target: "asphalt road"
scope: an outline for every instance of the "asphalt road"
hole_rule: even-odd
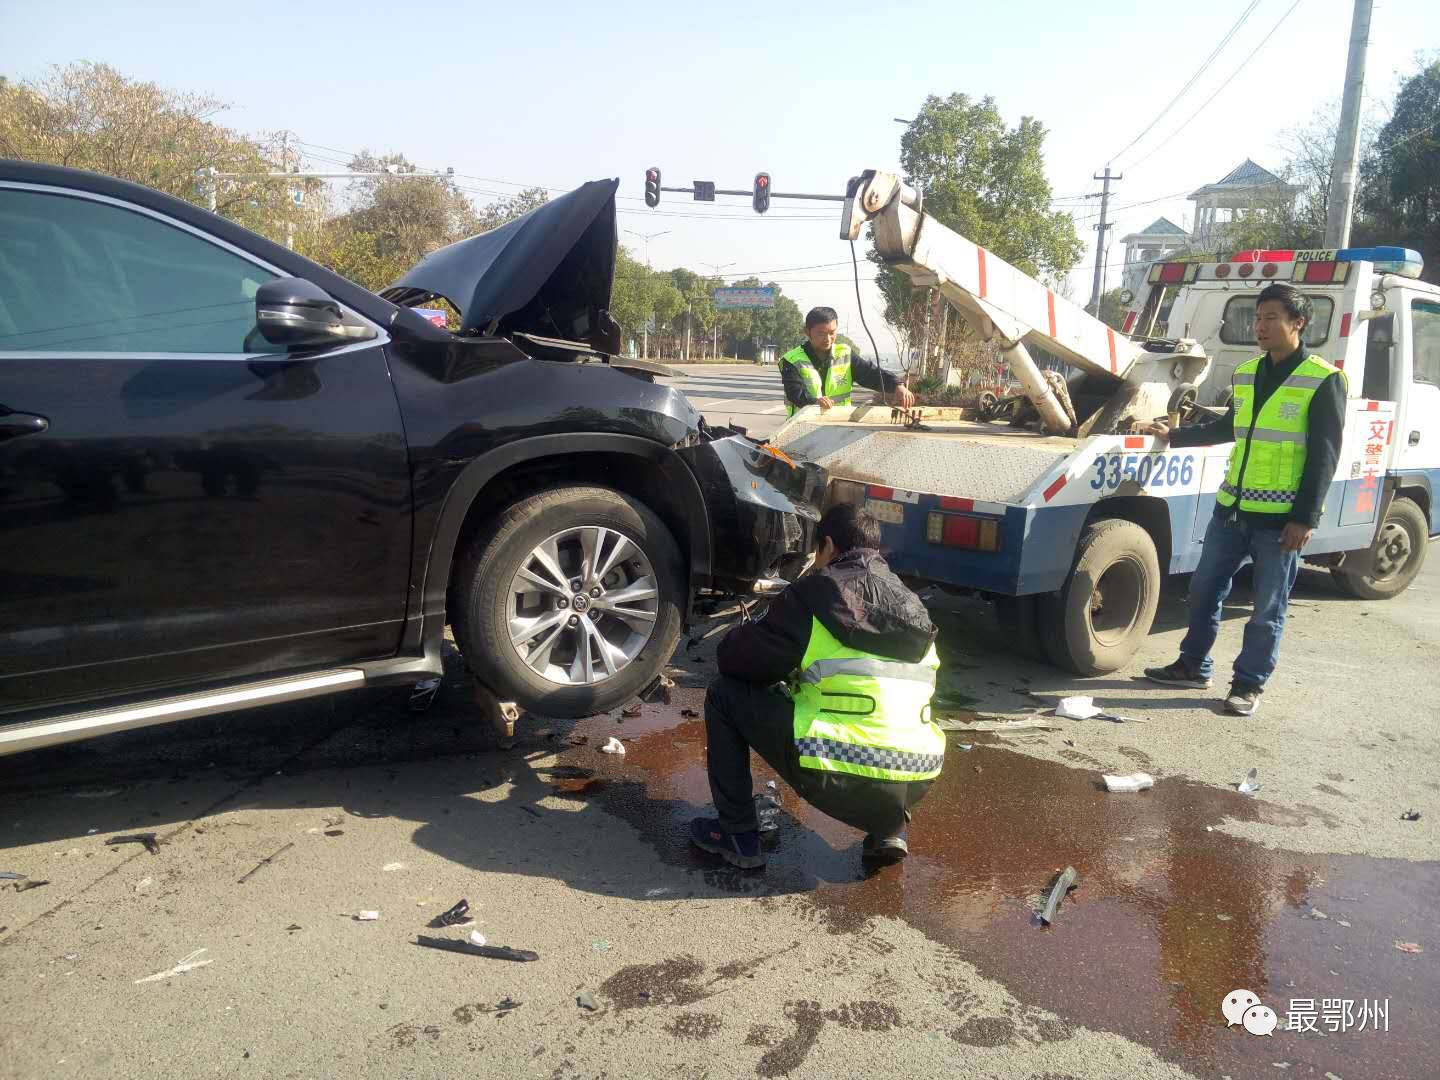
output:
[[[1011,656],[986,606],[960,602],[939,606],[949,716],[1028,716],[1067,692],[1089,694],[1135,723],[1055,721],[1059,730],[952,735],[944,774],[915,816],[908,863],[867,877],[859,866],[859,836],[788,799],[768,869],[738,873],[688,849],[685,824],[707,808],[701,704],[717,637],[676,653],[673,701],[571,724],[525,717],[510,749],[486,741],[458,655],[430,711],[410,712],[407,691],[370,691],[0,759],[0,868],[46,884],[20,892],[0,881],[0,1077],[844,1077],[1325,1077],[1416,1080],[1434,1075],[1440,1002],[1440,718],[1432,679],[1440,645],[1440,555],[1434,552],[1421,580],[1401,599],[1373,604],[1341,599],[1324,574],[1302,574],[1278,675],[1253,719],[1221,716],[1215,694],[1156,689],[1133,679],[1143,665],[1172,658],[1183,630],[1183,581],[1168,588],[1155,635],[1127,671],[1086,681]],[[1234,989],[1252,990],[1281,1020],[1269,1039],[1225,1026],[1220,1003]],[[540,957],[524,964],[422,948],[416,935],[462,938],[472,930]],[[1067,864],[1080,885],[1047,930],[1034,920],[1045,890]],[[1236,588],[1216,653],[1223,672],[1239,646],[1249,593]],[[1159,778],[1153,791],[1107,795],[1099,775],[1139,769]],[[425,924],[464,897],[476,926],[431,930]],[[1362,1005],[1384,1002],[1386,1030],[1358,1029]],[[1309,999],[1316,1031],[1285,1031]],[[107,839],[154,831],[159,851]],[[1263,788],[1251,799],[1234,789],[1252,766]],[[625,741],[623,758],[597,752],[610,735]]]

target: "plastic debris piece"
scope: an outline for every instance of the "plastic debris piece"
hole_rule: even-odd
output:
[[[354,917],[355,921],[377,921],[380,917],[379,911],[375,910],[360,910]]]
[[[647,890],[645,894],[646,898],[651,898],[669,894],[674,891],[668,887],[660,887]]]
[[[530,962],[539,960],[539,954],[529,950],[516,949],[506,946],[496,946],[475,944],[467,940],[431,937],[417,934],[416,944],[425,947],[488,958],[519,962]]]
[[[474,921],[470,914],[470,906],[467,899],[463,898],[448,910],[436,916],[428,925],[433,928],[456,927],[471,925]]]
[[[1217,920],[1223,922],[1228,922],[1233,920],[1233,916],[1226,914],[1217,914]]]
[[[1155,782],[1152,775],[1142,772],[1137,772],[1122,776],[1118,775],[1103,774],[1103,779],[1108,791],[1115,793],[1135,793],[1152,788]]]
[[[643,707],[639,702],[626,707],[622,711],[622,716],[628,718],[635,718],[641,716],[643,712]]]
[[[1421,820],[1422,815],[1418,810],[1410,809],[1400,815],[1400,820],[1408,822],[1413,822]]]
[[[598,1011],[598,1004],[592,995],[587,992],[582,992],[577,997],[577,1006],[588,1011]]]
[[[1077,720],[1084,720],[1091,719],[1101,714],[1102,710],[1094,704],[1093,697],[1085,696],[1062,697],[1055,709],[1055,715],[1066,719]]]
[[[592,943],[592,951],[602,952],[611,950],[613,946],[611,942],[603,940]]]
[[[401,862],[392,862],[385,864],[382,868],[382,872],[393,872],[405,869],[405,864]]]
[[[14,883],[13,887],[16,892],[24,892],[50,884],[49,880],[42,880],[22,879]]]
[[[1351,928],[1352,924],[1345,920],[1341,919],[1336,921],[1339,926],[1347,928]]]
[[[114,846],[129,843],[142,843],[152,855],[159,855],[159,846],[156,834],[151,832],[149,833],[129,834],[110,838],[106,842],[106,846]]]
[[[963,752],[967,752],[973,750],[975,744],[959,743],[954,744],[956,748]]]
[[[483,933],[476,931],[472,931],[468,936],[468,942],[473,945],[478,946],[484,946],[488,943]]]
[[[1076,887],[1077,873],[1072,866],[1067,866],[1063,872],[1059,875],[1050,891],[1045,907],[1039,916],[1044,925],[1048,926],[1052,924],[1060,903],[1067,893]]]
[[[626,752],[624,745],[620,740],[612,736],[606,742],[601,748],[602,753],[614,755],[624,755]]]
[[[294,842],[289,842],[268,856],[261,859],[258,864],[237,881],[237,883],[244,883],[252,877],[281,854],[285,851],[294,846]]]
[[[148,876],[140,880],[134,887],[134,891],[138,893],[153,885],[153,878]]]
[[[25,879],[27,875],[15,872],[4,871],[0,871],[0,880],[20,880]]]
[[[409,709],[413,712],[425,712],[431,707],[442,684],[442,679],[438,677],[430,677],[419,681],[414,685],[409,701]]]
[[[1261,785],[1257,780],[1258,772],[1258,768],[1251,768],[1249,771],[1245,780],[1237,786],[1237,790],[1242,794],[1247,795],[1253,795],[1261,789]]]
[[[162,980],[191,971],[210,964],[213,960],[200,958],[209,950],[201,948],[184,957],[172,968],[134,981],[138,985]]]
[[[1422,954],[1424,951],[1423,947],[1417,943],[1402,942],[1397,939],[1394,943],[1395,948],[1400,951],[1409,954]]]

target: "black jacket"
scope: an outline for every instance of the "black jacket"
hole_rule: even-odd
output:
[[[885,371],[876,363],[865,359],[852,349],[851,361],[852,377],[855,384],[864,388],[884,393],[893,393],[898,383],[897,377]],[[807,386],[803,378],[793,364],[782,363],[782,379],[787,400],[792,405],[798,408],[816,404],[818,399]],[[822,388],[831,363],[831,357],[819,358],[812,344],[807,340],[802,347],[820,375]]]
[[[1320,520],[1325,498],[1335,474],[1342,443],[1347,394],[1344,376],[1337,372],[1325,379],[1317,390],[1309,406],[1306,436],[1306,459],[1296,497],[1289,515],[1257,513],[1216,505],[1216,515],[1227,516],[1234,514],[1251,524],[1269,528],[1282,528],[1289,520],[1313,528]],[[1170,447],[1179,448],[1214,445],[1235,440],[1235,410],[1233,401],[1225,415],[1205,424],[1176,430],[1171,434]],[[1309,354],[1303,346],[1294,353],[1278,362],[1267,352],[1256,376],[1256,396],[1252,414],[1252,421],[1272,394]]]
[[[775,598],[763,619],[734,628],[721,643],[717,656],[720,673],[747,682],[769,685],[783,681],[798,670],[811,638],[812,619],[816,619],[845,646],[890,659],[917,664],[926,656],[937,634],[923,603],[892,572],[877,550],[855,549],[845,553],[821,571],[806,576]]]

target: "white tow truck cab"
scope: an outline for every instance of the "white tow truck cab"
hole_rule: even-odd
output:
[[[1347,371],[1350,395],[1342,456],[1306,560],[1330,566],[1340,586],[1353,595],[1379,599],[1403,592],[1418,571],[1436,527],[1433,493],[1440,488],[1440,288],[1418,281],[1419,256],[1401,249],[1243,253],[1254,257],[1220,263],[1168,263],[1152,268],[1154,289],[1126,325],[1154,332],[1159,314],[1168,310],[1168,337],[1148,339],[1116,332],[1037,281],[927,215],[918,196],[894,176],[869,171],[852,181],[840,235],[853,241],[869,223],[879,255],[918,285],[938,287],[983,337],[998,342],[1031,407],[1005,425],[956,409],[865,407],[800,410],[771,440],[787,454],[822,464],[830,478],[829,501],[863,501],[879,520],[890,561],[898,573],[991,597],[1018,649],[1086,675],[1112,671],[1127,663],[1151,629],[1163,574],[1193,572],[1232,444],[1174,451],[1132,431],[1133,423],[1179,411],[1186,422],[1201,422],[1222,406],[1234,367],[1259,354],[1253,338],[1254,299],[1265,283],[1297,283],[1317,304],[1310,348]],[[1048,381],[1028,354],[1027,342],[1065,359],[1074,371],[1067,384]]]

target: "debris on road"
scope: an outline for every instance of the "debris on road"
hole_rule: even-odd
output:
[[[767,783],[767,790],[754,796],[754,801],[759,832],[764,833],[777,831],[779,827],[779,814],[783,804],[783,799],[777,788],[776,782],[772,780]]]
[[[212,963],[211,959],[200,959],[209,949],[201,948],[184,957],[172,968],[134,981],[138,985],[162,980],[194,970]]]
[[[138,893],[142,892],[153,884],[153,877],[146,876],[134,885],[134,891]]]
[[[681,709],[681,717],[691,719],[698,718],[702,715],[699,711],[690,708]]]
[[[1059,875],[1050,891],[1046,904],[1039,917],[1042,923],[1047,926],[1052,924],[1060,902],[1069,892],[1078,887],[1076,883],[1078,875],[1075,869],[1071,866],[1067,866],[1063,872]]]
[[[626,718],[636,718],[641,716],[643,712],[643,707],[639,702],[626,707],[622,711],[622,716]]]
[[[336,828],[327,830],[323,833],[327,837],[336,837],[344,835],[344,830]]]
[[[975,744],[961,743],[954,744],[956,748],[963,752],[967,752],[973,750]]]
[[[940,718],[935,721],[936,725],[945,731],[972,733],[1016,731],[1017,730],[1042,730],[1051,731],[1060,730],[1060,726],[1042,718],[1026,718],[1010,720],[982,719],[969,722]]]
[[[1116,723],[1138,723],[1148,722],[1107,712],[1095,705],[1093,697],[1085,696],[1063,697],[1053,711],[1056,716],[1067,719],[1076,720],[1101,719]]]
[[[448,910],[438,915],[428,924],[431,928],[460,927],[473,925],[474,921],[470,914],[470,906],[467,899],[462,898]]]
[[[612,942],[601,940],[592,943],[592,951],[603,952],[611,950],[613,947]]]
[[[50,880],[34,880],[23,877],[13,883],[13,889],[17,892],[24,892],[50,884]]]
[[[592,995],[587,992],[582,992],[577,997],[577,1006],[582,1009],[593,1012],[599,1009],[598,1004]]]
[[[1400,818],[1402,821],[1411,822],[1419,821],[1423,815],[1417,810],[1411,809],[1401,814]]]
[[[113,846],[131,843],[142,843],[152,855],[159,855],[159,846],[156,833],[150,832],[148,833],[129,834],[113,837],[106,841],[106,846]]]
[[[486,946],[487,940],[481,931],[472,931],[468,936],[469,943],[476,946]]]
[[[405,868],[405,864],[401,862],[393,862],[385,864],[382,868],[382,872],[394,872],[402,870]]]
[[[1424,951],[1423,947],[1417,943],[1402,942],[1397,939],[1394,943],[1394,947],[1400,951],[1409,954],[1422,954]]]
[[[608,738],[606,743],[600,748],[602,753],[614,755],[624,755],[626,752],[624,745],[620,740],[612,736]]]
[[[639,696],[642,701],[653,704],[671,704],[671,695],[676,686],[675,681],[662,674],[658,676],[643,690]]]
[[[15,872],[4,871],[0,871],[0,880],[20,880],[26,878],[27,875]]]
[[[380,918],[380,914],[378,910],[361,910],[353,917],[355,921],[376,921]]]
[[[417,935],[416,944],[424,947],[488,958],[519,962],[538,961],[539,955],[533,951],[517,949],[506,946],[495,946],[475,944],[470,941]]]
[[[430,677],[419,681],[414,685],[409,702],[409,709],[413,712],[425,712],[430,708],[442,684],[442,679],[438,677]]]
[[[1261,785],[1257,780],[1258,772],[1258,768],[1251,768],[1249,771],[1245,780],[1237,786],[1237,790],[1243,795],[1252,796],[1261,789]]]
[[[246,882],[263,868],[285,851],[294,846],[294,842],[289,842],[278,849],[270,855],[263,858],[248,872],[236,882],[242,884]]]
[[[1116,775],[1104,774],[1103,779],[1108,791],[1114,793],[1135,793],[1152,788],[1155,782],[1153,776],[1144,772],[1137,772],[1122,776]]]

